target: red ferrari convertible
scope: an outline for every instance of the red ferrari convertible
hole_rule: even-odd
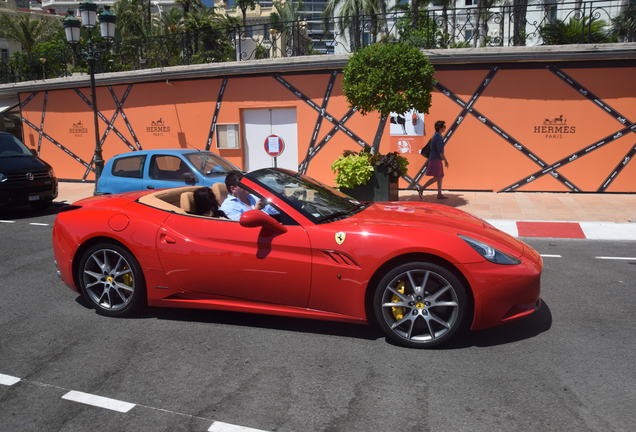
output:
[[[58,214],[53,231],[53,245],[60,276],[67,285],[84,296],[100,313],[112,316],[125,316],[144,306],[215,309],[361,323],[376,322],[389,339],[408,347],[430,347],[447,342],[465,328],[484,329],[533,313],[540,307],[541,258],[532,248],[463,211],[446,206],[417,202],[359,202],[306,176],[282,169],[264,169],[245,174],[240,184],[253,195],[266,200],[274,211],[249,210],[238,221],[196,215],[193,200],[195,186],[92,197],[75,203],[75,209]],[[228,195],[224,184],[218,183],[211,188],[219,203]]]

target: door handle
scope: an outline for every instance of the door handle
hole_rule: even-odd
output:
[[[160,239],[163,243],[168,244],[175,244],[176,242],[176,240],[172,237],[163,233],[160,234]]]
[[[155,189],[155,187],[151,185],[147,185],[147,187],[145,188],[150,189]]]

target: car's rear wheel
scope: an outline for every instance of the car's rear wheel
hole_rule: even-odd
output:
[[[398,266],[385,274],[376,287],[373,304],[376,320],[389,339],[402,346],[423,348],[436,346],[448,342],[463,328],[467,312],[467,299],[466,288],[457,276],[447,269],[437,264],[426,262],[411,262]]]
[[[78,279],[83,295],[99,313],[110,316],[120,316],[129,315],[145,304],[145,284],[142,271],[137,261],[129,251],[117,244],[104,242],[94,245],[86,250],[82,256],[78,268]]]

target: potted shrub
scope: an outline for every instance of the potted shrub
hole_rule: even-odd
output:
[[[384,130],[388,118],[391,112],[403,113],[413,109],[428,114],[431,102],[434,69],[424,54],[416,47],[402,43],[375,43],[353,54],[344,70],[343,91],[350,105],[355,108],[363,115],[377,111],[380,115],[379,130]],[[378,134],[371,148],[364,149],[359,153],[347,152],[340,158],[334,162],[331,168],[337,175],[336,182],[341,189],[361,200],[398,200],[398,183],[399,177],[406,174],[407,160],[396,153],[378,154],[381,134]]]
[[[399,177],[407,173],[408,161],[396,152],[392,152],[385,155],[371,153],[368,147],[358,153],[348,150],[330,166],[336,175],[336,182],[340,190],[361,201],[398,201],[398,183]]]

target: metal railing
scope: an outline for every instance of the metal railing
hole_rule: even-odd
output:
[[[487,8],[479,6],[453,9],[434,6],[415,15],[403,10],[381,15],[364,15],[336,17],[325,22],[321,20],[281,22],[277,23],[266,22],[234,27],[214,27],[203,30],[117,41],[109,47],[96,66],[98,72],[121,71],[192,64],[331,53],[350,53],[370,44],[382,41],[405,41],[421,48],[442,48],[534,45],[554,43],[599,43],[617,40],[611,33],[612,18],[620,14],[624,7],[623,1],[587,1],[556,4],[555,0],[548,0],[544,3],[520,6],[506,5]],[[54,52],[49,51],[44,55],[15,54],[8,63],[0,63],[0,83],[51,78],[86,71],[86,65],[68,45]]]

